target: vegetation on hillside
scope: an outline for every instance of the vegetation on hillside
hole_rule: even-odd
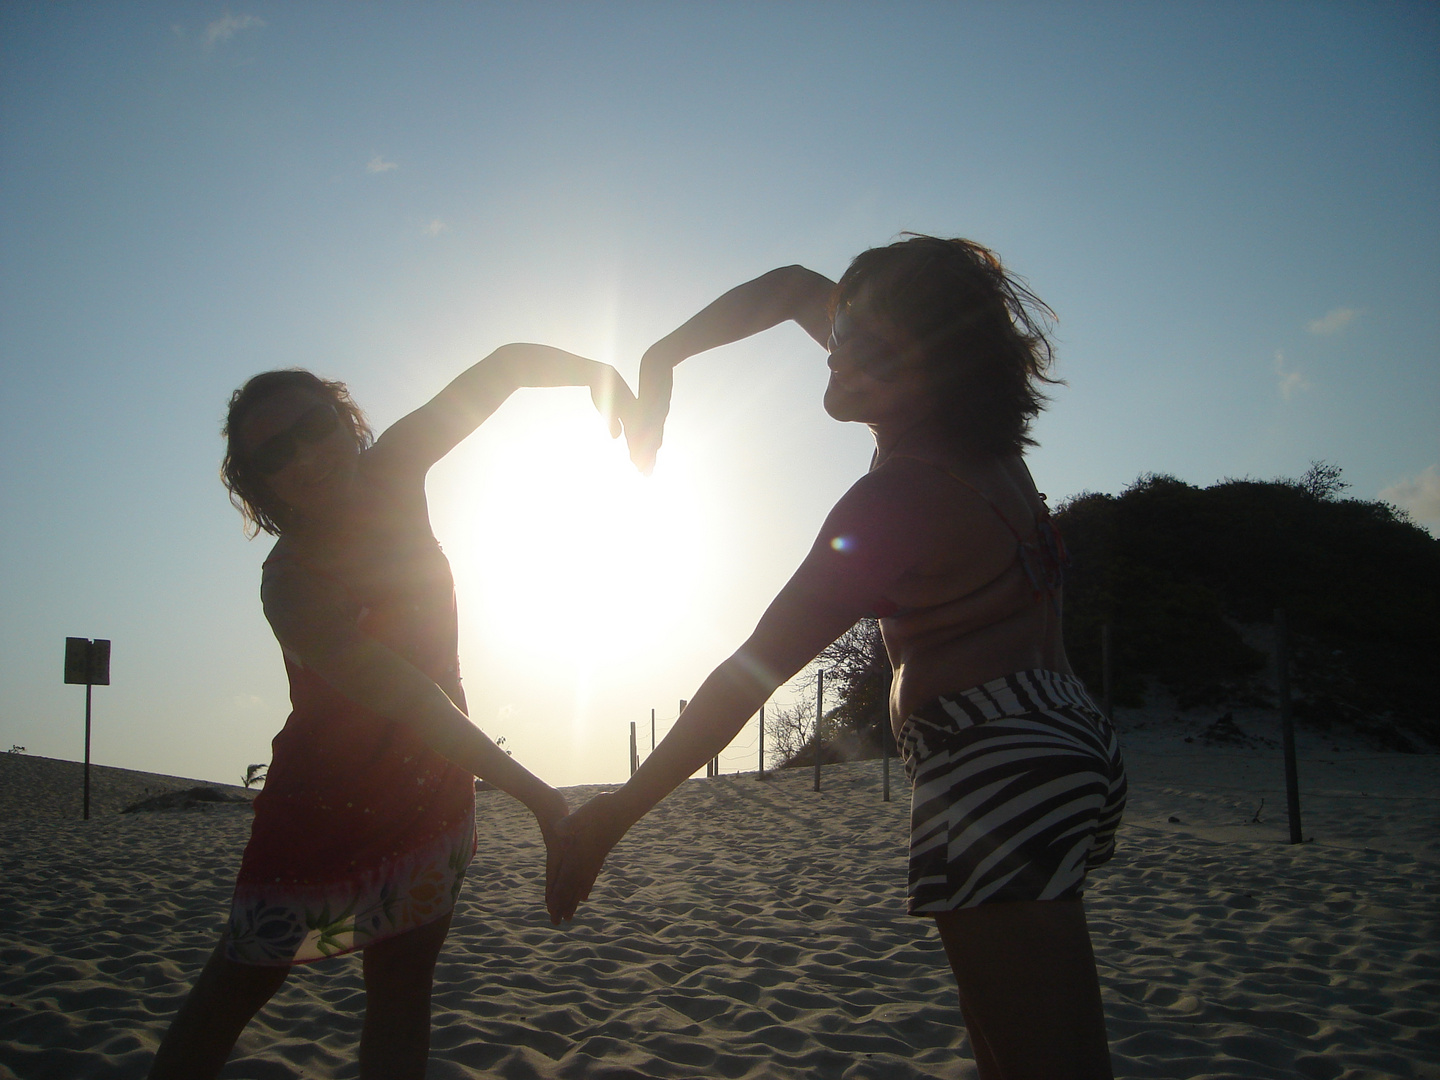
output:
[[[1256,640],[1269,641],[1274,611],[1284,609],[1289,631],[1292,691],[1297,719],[1325,730],[1339,723],[1398,749],[1440,742],[1440,712],[1429,685],[1440,645],[1440,543],[1390,504],[1341,497],[1345,487],[1336,466],[1316,462],[1300,480],[1229,480],[1201,489],[1167,475],[1145,474],[1119,496],[1085,493],[1067,501],[1055,514],[1073,559],[1065,596],[1066,641],[1072,665],[1092,689],[1101,686],[1101,624],[1112,623],[1114,697],[1118,704],[1140,705],[1148,686],[1158,684],[1173,692],[1182,707],[1224,703],[1273,704],[1273,669]]]
[[[1341,725],[1394,750],[1440,746],[1440,708],[1429,686],[1440,649],[1440,542],[1387,503],[1345,498],[1339,467],[1316,462],[1299,480],[1227,480],[1202,489],[1166,475],[1145,474],[1119,495],[1084,493],[1066,501],[1054,514],[1073,559],[1065,592],[1065,635],[1072,666],[1098,696],[1101,686],[1101,627],[1111,623],[1114,703],[1138,707],[1152,688],[1165,688],[1183,709],[1206,705],[1275,705],[1272,625],[1275,609],[1284,609],[1288,626],[1293,708],[1297,721],[1325,731]],[[891,677],[875,622],[866,619],[816,660],[827,671],[827,707],[822,741],[851,732],[850,741],[878,749]],[[812,707],[794,715],[786,759],[813,761],[807,748],[814,729]],[[812,696],[815,665],[806,673]]]

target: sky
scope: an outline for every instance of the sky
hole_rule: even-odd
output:
[[[77,761],[83,755],[84,688],[61,683],[65,636],[112,639],[112,685],[94,689],[93,762],[231,783],[268,754],[289,709],[283,667],[257,598],[267,539],[248,540],[217,479],[224,408],[231,391],[256,371],[298,365],[347,382],[379,431],[506,341],[540,341],[612,363],[633,382],[643,350],[726,289],[777,266],[799,263],[836,278],[855,254],[912,230],[987,243],[1054,309],[1060,377],[1029,462],[1052,505],[1083,491],[1119,492],[1149,471],[1205,486],[1230,477],[1297,477],[1316,459],[1342,466],[1351,497],[1391,500],[1436,534],[1440,527],[1440,8],[1421,3],[307,3],[0,4],[0,747]],[[824,354],[793,324],[684,363],[656,473],[641,479],[578,389],[522,391],[430,474],[432,524],[454,567],[461,617],[461,663],[473,720],[557,786],[624,780],[632,721],[644,755],[707,673],[740,643],[808,548],[828,508],[868,467],[870,434],[823,415]],[[756,767],[753,722],[722,757],[722,772]]]

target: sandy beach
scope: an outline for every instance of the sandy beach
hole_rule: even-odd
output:
[[[961,1078],[975,1075],[940,945],[932,924],[902,914],[908,792],[895,768],[893,802],[880,801],[880,762],[826,767],[820,794],[804,769],[759,782],[750,774],[687,782],[626,838],[575,924],[555,930],[543,913],[541,839],[524,809],[498,792],[479,795],[480,844],[437,972],[431,1078],[535,1078]],[[1206,746],[1175,728],[1130,731],[1125,740],[1133,790],[1116,860],[1093,877],[1087,897],[1117,1077],[1440,1078],[1440,758],[1332,748],[1330,739],[1302,738],[1300,767],[1306,844],[1289,846],[1279,750]],[[78,765],[7,754],[0,770],[0,1075],[29,1079],[141,1078],[160,1036],[219,932],[250,818],[246,807],[120,815],[120,805],[189,780],[113,770],[94,776],[92,821],[79,821]],[[256,1079],[354,1077],[362,991],[358,958],[352,956],[299,969],[245,1034],[223,1076]],[[576,805],[599,787],[568,791]]]

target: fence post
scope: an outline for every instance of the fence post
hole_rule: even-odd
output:
[[[651,742],[651,751],[654,753],[656,741],[656,732],[655,711],[652,707],[650,720]]]
[[[764,744],[765,710],[765,705],[762,704],[759,714],[759,761],[758,776],[763,777],[765,773]]]
[[[638,768],[638,755],[637,742],[636,723],[632,721],[630,724],[630,773],[633,777]]]
[[[888,729],[889,721],[888,712],[882,723],[887,726],[881,728],[882,756],[882,801],[890,802],[890,764],[889,741],[891,733]]]
[[[813,741],[814,763],[814,773],[813,790],[818,793],[821,789],[821,732],[823,715],[824,673],[821,669],[817,674],[816,716]]]
[[[1111,624],[1107,619],[1102,625],[1101,645],[1102,651],[1102,672],[1103,706],[1102,710],[1105,718],[1113,723],[1112,664],[1112,639]]]
[[[1291,714],[1290,692],[1288,674],[1288,637],[1284,609],[1276,608],[1274,614],[1275,644],[1277,671],[1277,687],[1282,730],[1290,843],[1297,844],[1303,842],[1298,789],[1298,777],[1293,720]]]

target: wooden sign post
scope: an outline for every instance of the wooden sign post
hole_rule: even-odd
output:
[[[65,684],[82,684],[86,685],[85,713],[83,818],[88,821],[90,804],[90,766],[92,685],[110,685],[109,669],[111,646],[111,640],[66,637],[64,680]]]

